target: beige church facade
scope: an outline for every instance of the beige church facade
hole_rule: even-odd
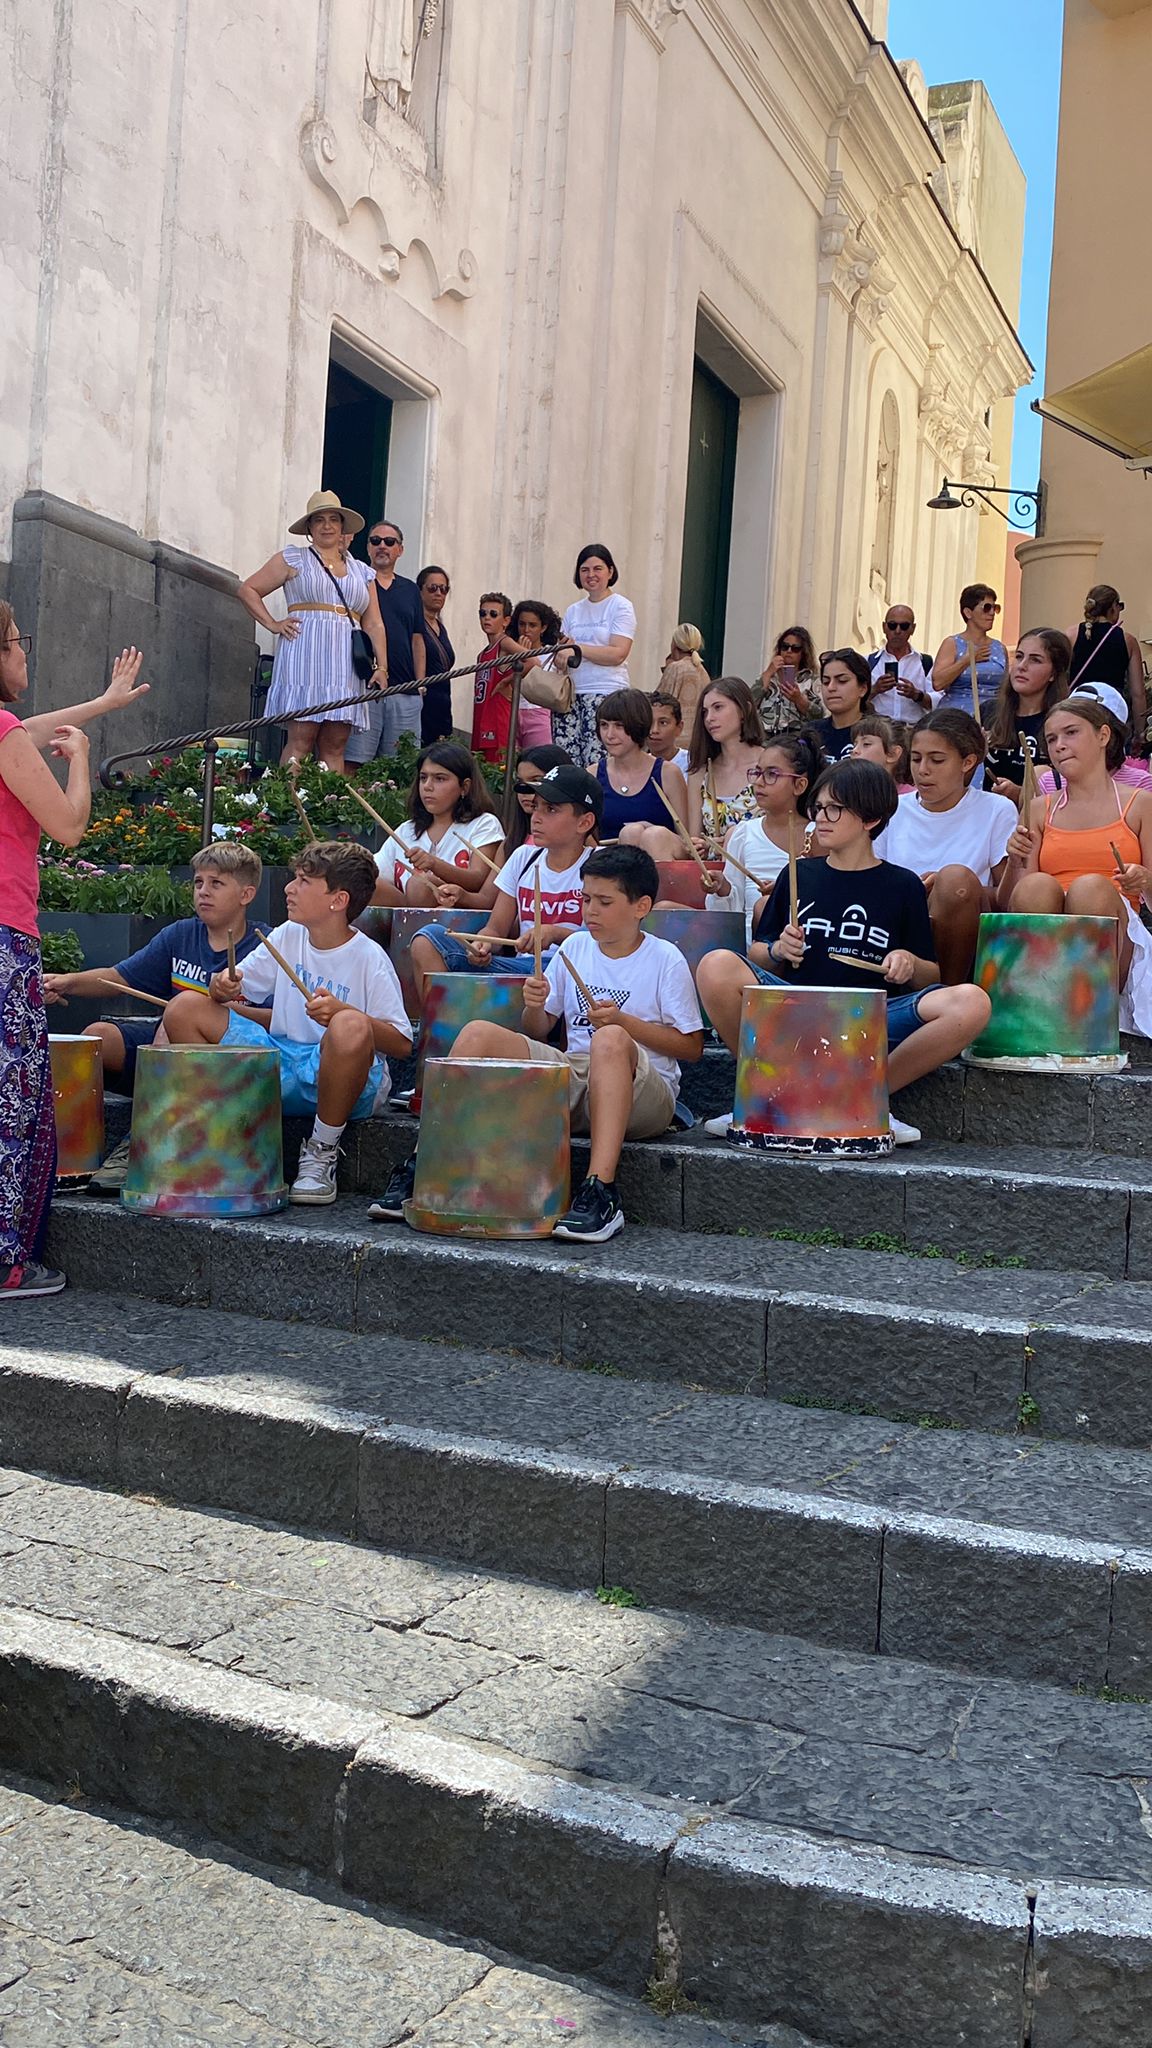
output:
[[[17,0],[0,23],[0,59],[15,86],[3,210],[15,231],[5,261],[0,467],[0,574],[33,633],[39,701],[76,693],[126,638],[147,646],[168,730],[244,713],[254,643],[230,585],[284,543],[287,525],[321,481],[405,529],[407,573],[434,559],[452,572],[448,622],[459,649],[474,649],[476,595],[490,586],[567,603],[576,548],[591,538],[610,545],[639,618],[633,677],[651,688],[677,619],[698,617],[713,669],[755,675],[781,627],[802,620],[820,645],[876,646],[887,602],[914,602],[925,646],[955,627],[955,592],[985,558],[988,514],[928,511],[942,475],[1007,482],[1010,398],[1031,370],[1014,330],[1023,188],[980,87],[934,107],[920,73],[888,53],[882,0],[859,12],[845,0],[303,0],[250,11],[208,0],[45,8]]]

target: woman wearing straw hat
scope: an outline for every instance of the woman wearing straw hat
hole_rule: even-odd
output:
[[[376,663],[370,683],[383,689],[387,684],[387,643],[370,570],[348,555],[348,541],[365,526],[362,516],[342,505],[338,493],[322,491],[311,494],[305,514],[290,526],[289,533],[307,536],[307,545],[286,547],[238,585],[238,597],[253,619],[276,637],[277,645],[266,713],[287,723],[287,736],[282,763],[306,759],[314,750],[322,767],[344,773],[344,752],[350,731],[368,728],[367,706],[357,704],[332,715],[316,708],[354,695],[367,686],[358,679],[352,660],[352,626],[362,626],[371,641]],[[264,601],[272,592],[289,585],[286,618],[273,618]]]

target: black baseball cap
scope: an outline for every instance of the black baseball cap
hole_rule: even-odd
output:
[[[599,825],[603,811],[603,790],[598,780],[575,764],[564,763],[552,768],[533,786],[536,799],[554,806],[571,804],[578,812],[591,811]]]

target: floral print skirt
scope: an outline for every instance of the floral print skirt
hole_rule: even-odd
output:
[[[42,1258],[56,1169],[56,1131],[39,940],[0,924],[0,1268]]]

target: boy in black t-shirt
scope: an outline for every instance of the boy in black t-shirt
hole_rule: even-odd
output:
[[[888,988],[889,1084],[893,1093],[934,1070],[975,1040],[990,1018],[989,997],[973,984],[939,985],[927,896],[919,876],[877,858],[872,842],[896,810],[897,792],[891,777],[873,763],[849,759],[826,770],[814,787],[810,808],[821,857],[798,861],[798,922],[790,923],[788,870],[781,872],[756,927],[748,961],[725,950],[704,955],[696,974],[701,1000],[716,1030],[732,1052],[736,1052],[744,988],[753,984]],[[915,1127],[889,1117],[896,1143],[915,1143],[921,1135]],[[725,1135],[731,1115],[710,1120],[705,1127],[713,1135]],[[874,964],[855,968],[850,958]]]

